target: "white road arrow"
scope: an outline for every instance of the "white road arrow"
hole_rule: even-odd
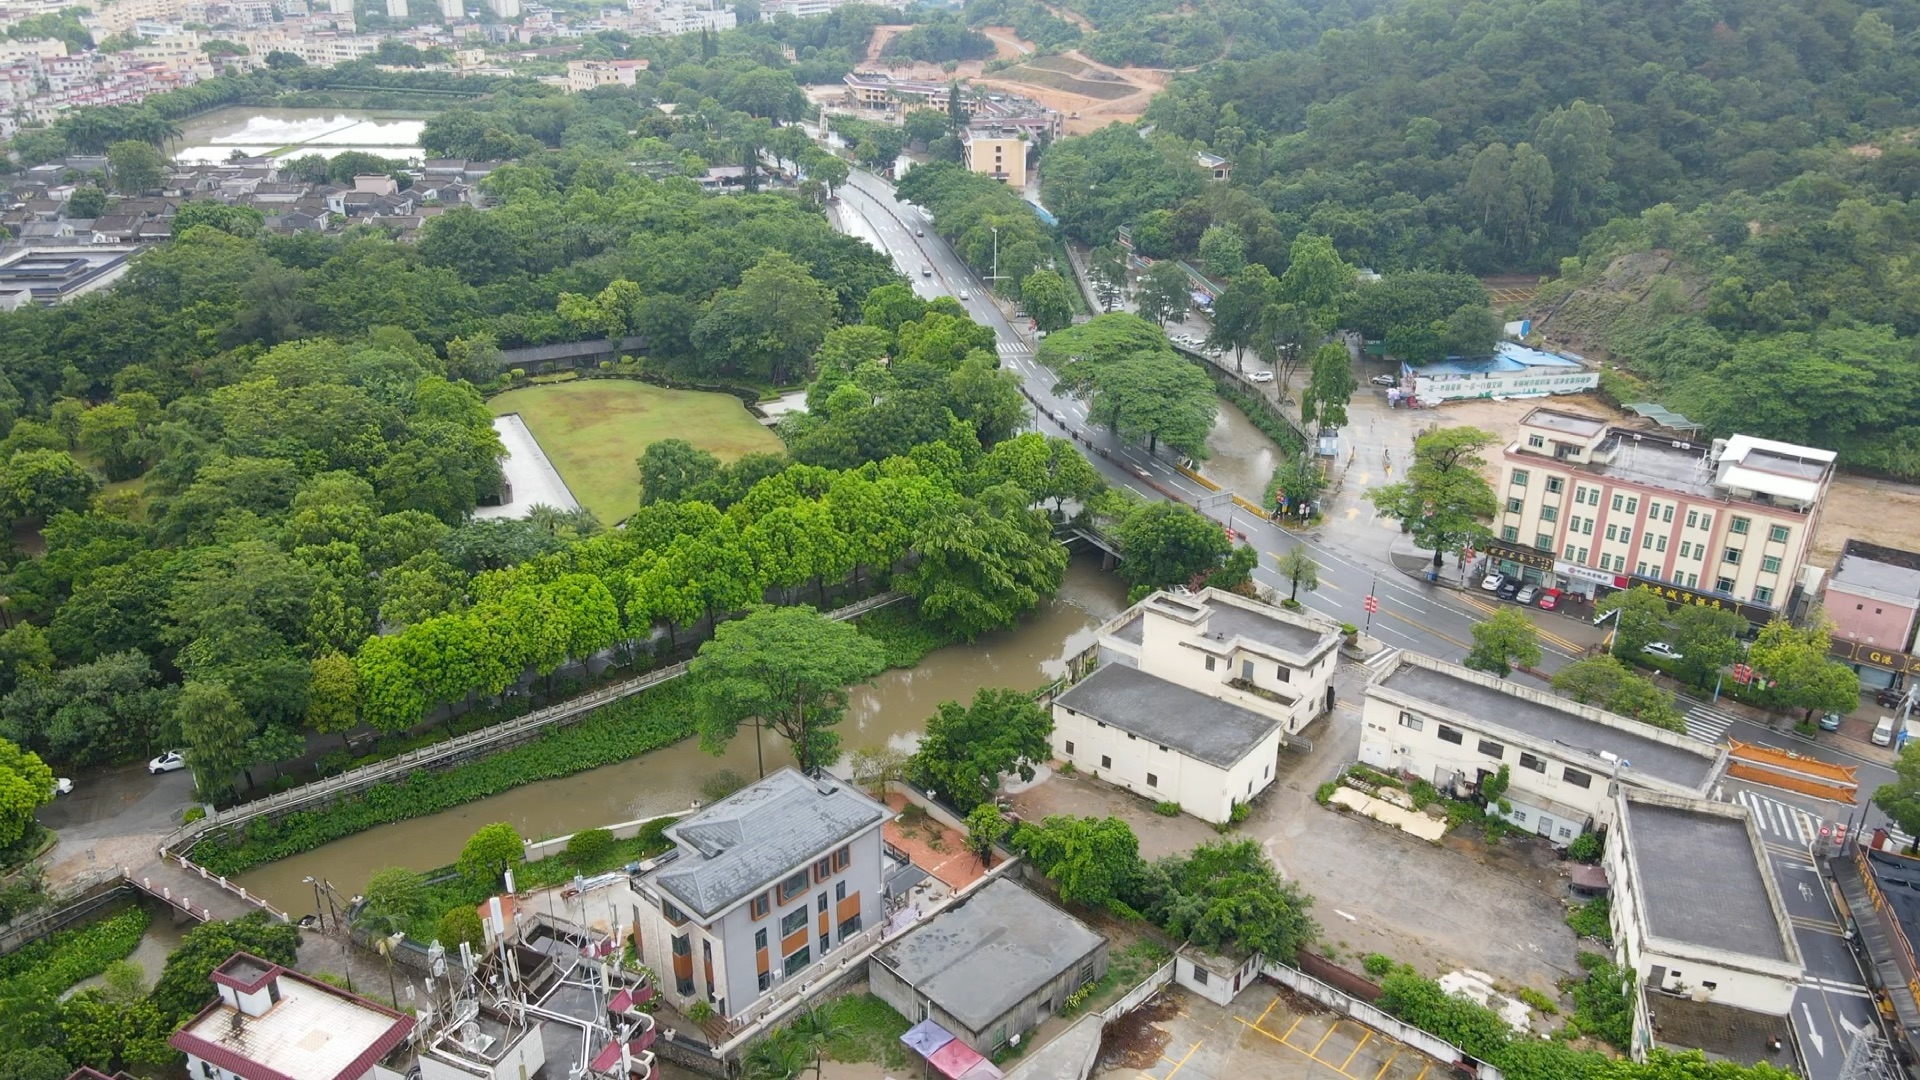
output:
[[[1799,891],[1805,901],[1811,901],[1814,897],[1814,892],[1811,886],[1804,881],[1799,884]]]
[[[1807,1003],[1803,1001],[1802,1008],[1806,1023],[1805,1034],[1817,1054],[1824,1056],[1824,1039],[1814,1028],[1810,1007]]]

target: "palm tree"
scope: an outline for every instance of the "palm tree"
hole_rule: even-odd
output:
[[[807,1045],[801,1041],[784,1037],[782,1033],[757,1043],[744,1059],[744,1077],[748,1080],[793,1080],[812,1063],[812,1056]]]

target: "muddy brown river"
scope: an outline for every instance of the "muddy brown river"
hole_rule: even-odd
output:
[[[313,889],[302,882],[308,875],[329,880],[344,896],[357,894],[373,871],[393,864],[421,870],[452,864],[465,840],[482,825],[502,820],[513,825],[524,838],[541,839],[686,808],[699,794],[701,783],[724,768],[750,777],[757,774],[754,738],[745,730],[720,758],[704,753],[693,739],[636,758],[562,779],[534,783],[433,816],[375,828],[296,857],[263,866],[237,879],[246,888],[296,916],[313,910]],[[889,745],[905,751],[915,747],[926,720],[943,700],[969,700],[979,687],[1039,688],[1064,673],[1064,661],[1093,642],[1092,630],[1124,607],[1125,585],[1115,574],[1100,572],[1097,559],[1075,557],[1060,593],[1013,630],[935,651],[914,668],[887,672],[855,693],[839,730],[846,751]],[[769,734],[762,743],[768,770],[792,763],[785,740]]]

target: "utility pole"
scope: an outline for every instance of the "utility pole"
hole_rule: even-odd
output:
[[[1002,279],[998,273],[997,260],[997,246],[998,226],[989,226],[993,241],[992,272],[987,280],[992,281],[997,281]]]

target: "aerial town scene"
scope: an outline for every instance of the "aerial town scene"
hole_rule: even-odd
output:
[[[1920,1073],[1920,8],[1898,3],[1167,0],[0,0],[0,1080],[1906,1080]]]

